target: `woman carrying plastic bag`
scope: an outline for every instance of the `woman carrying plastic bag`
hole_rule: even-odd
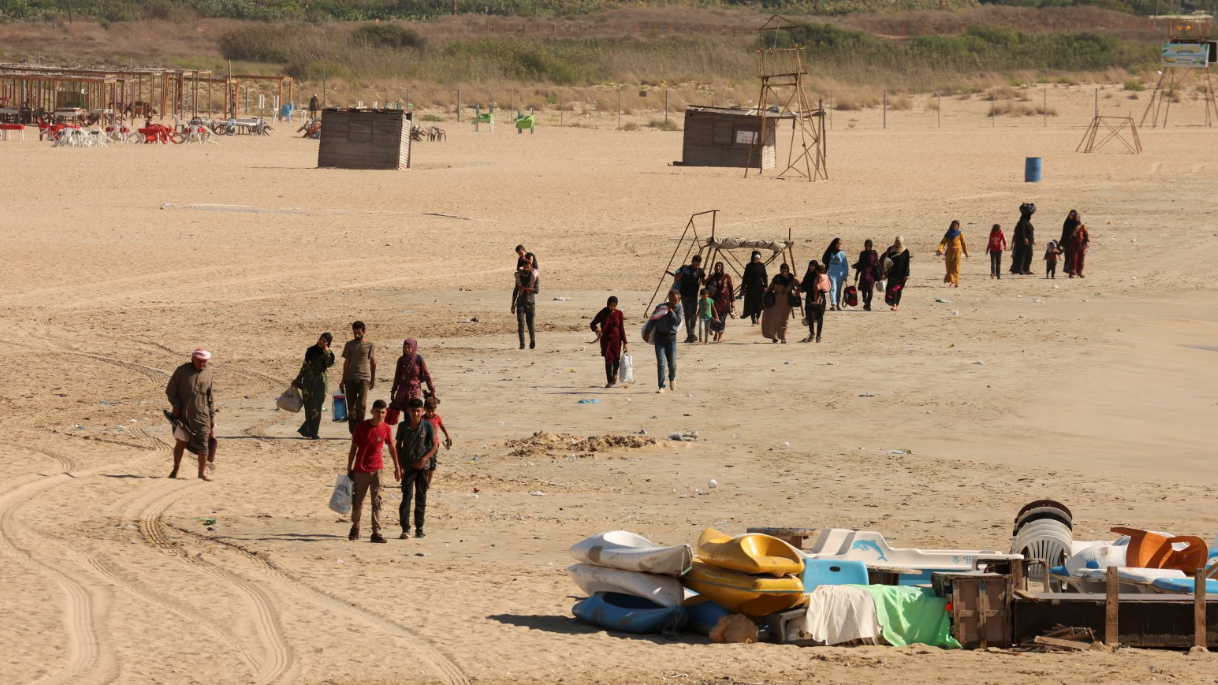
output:
[[[618,308],[618,297],[610,296],[605,307],[592,320],[590,327],[597,335],[601,348],[601,353],[605,360],[606,388],[613,387],[620,380],[623,385],[633,383],[632,366],[628,350],[623,314]]]

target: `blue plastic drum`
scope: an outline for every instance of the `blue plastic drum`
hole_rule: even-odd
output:
[[[1037,183],[1041,181],[1042,173],[1042,159],[1038,157],[1030,157],[1025,159],[1025,182],[1032,183]]]

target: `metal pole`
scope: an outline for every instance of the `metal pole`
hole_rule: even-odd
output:
[[[1043,114],[1044,127],[1047,127],[1047,88],[1046,86],[1043,93],[1042,116]]]
[[[937,127],[941,129],[941,94],[936,93],[937,101]]]
[[[996,127],[996,95],[993,93],[991,93],[991,117],[992,127]]]
[[[323,97],[322,106],[324,110],[327,104],[327,88],[326,71],[326,67],[327,66],[323,65]]]
[[[1098,86],[1095,91],[1095,115],[1097,118],[1099,114],[1098,102],[1099,90]]]
[[[664,103],[665,108],[664,113],[664,121],[667,126],[669,119],[669,91],[667,88],[665,91],[665,99]],[[1207,102],[1207,115],[1208,113],[1208,100]]]
[[[887,92],[886,88],[883,92],[883,128],[886,129],[887,107]]]
[[[619,88],[617,92],[617,127],[620,131],[621,127],[621,89]]]
[[[560,127],[563,126],[564,108],[564,89],[560,88]]]
[[[461,91],[459,88],[457,91],[457,122],[460,123],[461,121]]]

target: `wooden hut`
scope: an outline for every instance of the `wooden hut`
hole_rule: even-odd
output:
[[[756,109],[713,107],[688,107],[685,113],[681,166],[709,166],[743,168],[771,169],[775,167],[775,131],[779,119],[793,119],[793,115],[766,111],[766,139],[761,143],[760,154],[753,152],[751,163],[750,156],[760,134],[761,120]]]
[[[412,113],[404,110],[327,108],[322,113],[322,130],[318,158],[318,167],[357,169],[405,169],[410,168]]]

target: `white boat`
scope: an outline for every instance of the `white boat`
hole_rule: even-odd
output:
[[[926,550],[911,548],[892,548],[880,533],[872,531],[857,531],[846,529],[828,529],[823,531],[810,548],[804,554],[807,558],[852,560],[864,562],[869,569],[895,569],[905,571],[921,571],[925,575],[933,571],[968,571],[974,569],[977,563],[1017,560],[1024,557],[1019,554],[1007,554],[995,551],[975,550]],[[930,582],[928,574],[924,582]],[[907,584],[903,577],[902,584]]]
[[[675,607],[684,604],[685,590],[680,581],[672,577],[596,566],[580,563],[569,567],[568,572],[575,583],[585,592],[590,595],[600,592],[624,594],[647,599],[663,607]]]
[[[669,576],[681,576],[692,567],[693,555],[691,546],[687,544],[662,547],[639,535],[627,531],[617,530],[592,536],[572,546],[569,552],[577,561],[595,566]]]

